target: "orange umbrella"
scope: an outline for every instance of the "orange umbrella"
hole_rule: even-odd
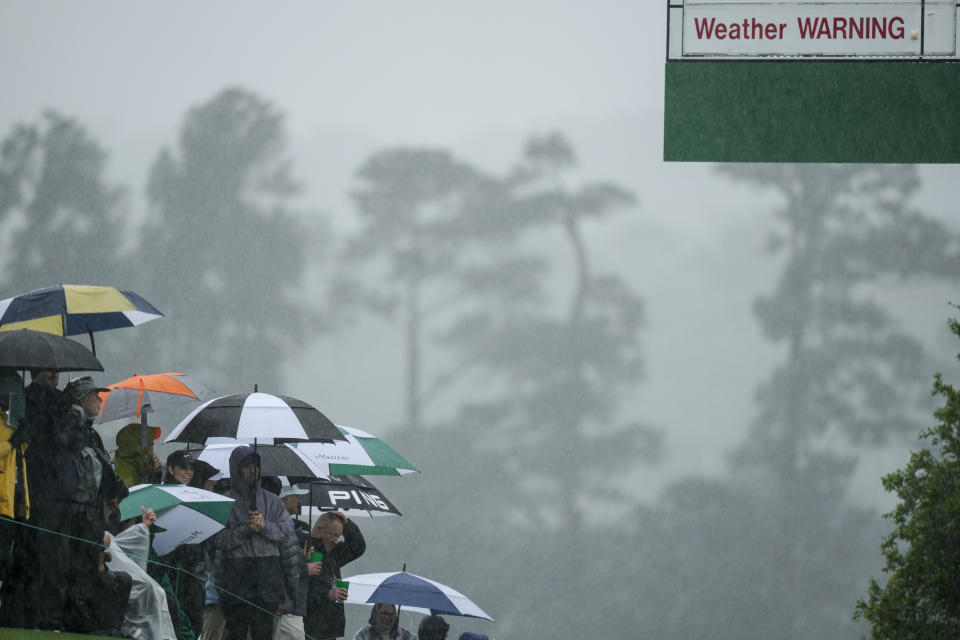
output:
[[[117,383],[105,385],[111,391],[99,393],[103,402],[99,417],[102,422],[126,417],[142,417],[142,412],[158,411],[164,408],[202,399],[214,395],[210,389],[183,373],[170,372],[161,374],[137,375]]]

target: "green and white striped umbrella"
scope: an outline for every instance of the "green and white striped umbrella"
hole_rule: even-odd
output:
[[[229,518],[235,500],[215,493],[183,485],[159,485],[143,484],[131,488],[128,496],[120,504],[120,519],[125,520],[141,516],[141,507],[152,508],[157,515],[157,525],[164,530],[154,536],[153,548],[159,556],[165,555],[182,544],[201,542],[223,529]]]
[[[330,474],[337,475],[404,475],[410,473],[419,473],[419,470],[388,444],[369,433],[353,428],[337,425],[341,433],[346,437],[346,441],[322,442],[296,442],[288,444],[318,463],[328,465]]]

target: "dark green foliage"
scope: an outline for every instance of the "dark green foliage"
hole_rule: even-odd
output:
[[[900,504],[884,517],[894,524],[894,530],[884,538],[882,549],[887,577],[884,584],[871,577],[866,598],[857,603],[856,616],[871,622],[873,639],[924,640],[945,640],[960,637],[960,490],[960,393],[938,373],[934,379],[933,394],[943,398],[943,405],[933,413],[940,424],[922,432],[919,437],[931,446],[912,452],[906,467],[883,477],[884,489],[900,497]],[[952,333],[960,337],[960,325],[955,319],[949,322]]]

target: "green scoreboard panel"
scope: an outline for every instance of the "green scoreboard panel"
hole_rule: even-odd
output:
[[[960,161],[960,61],[957,57],[957,0],[872,0],[868,2],[828,0],[788,2],[705,0],[671,0],[668,5],[668,27],[664,111],[664,160],[671,161],[730,162],[814,162],[947,163]]]

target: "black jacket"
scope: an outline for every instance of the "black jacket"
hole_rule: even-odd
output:
[[[45,387],[32,382],[25,390],[25,414],[23,423],[11,439],[11,446],[18,446],[22,440],[30,443],[25,455],[30,496],[37,502],[48,500],[71,500],[77,488],[79,477],[74,461],[74,455],[88,445],[88,432],[86,426],[77,418],[65,396],[58,389]]]
[[[352,520],[347,520],[343,527],[343,540],[331,552],[324,552],[321,575],[310,577],[307,607],[307,614],[304,620],[306,634],[318,639],[337,638],[344,635],[345,625],[344,604],[332,602],[328,597],[328,592],[342,576],[341,567],[362,556],[366,548],[365,541],[359,528]],[[323,549],[322,540],[311,537],[310,545],[319,550]]]

